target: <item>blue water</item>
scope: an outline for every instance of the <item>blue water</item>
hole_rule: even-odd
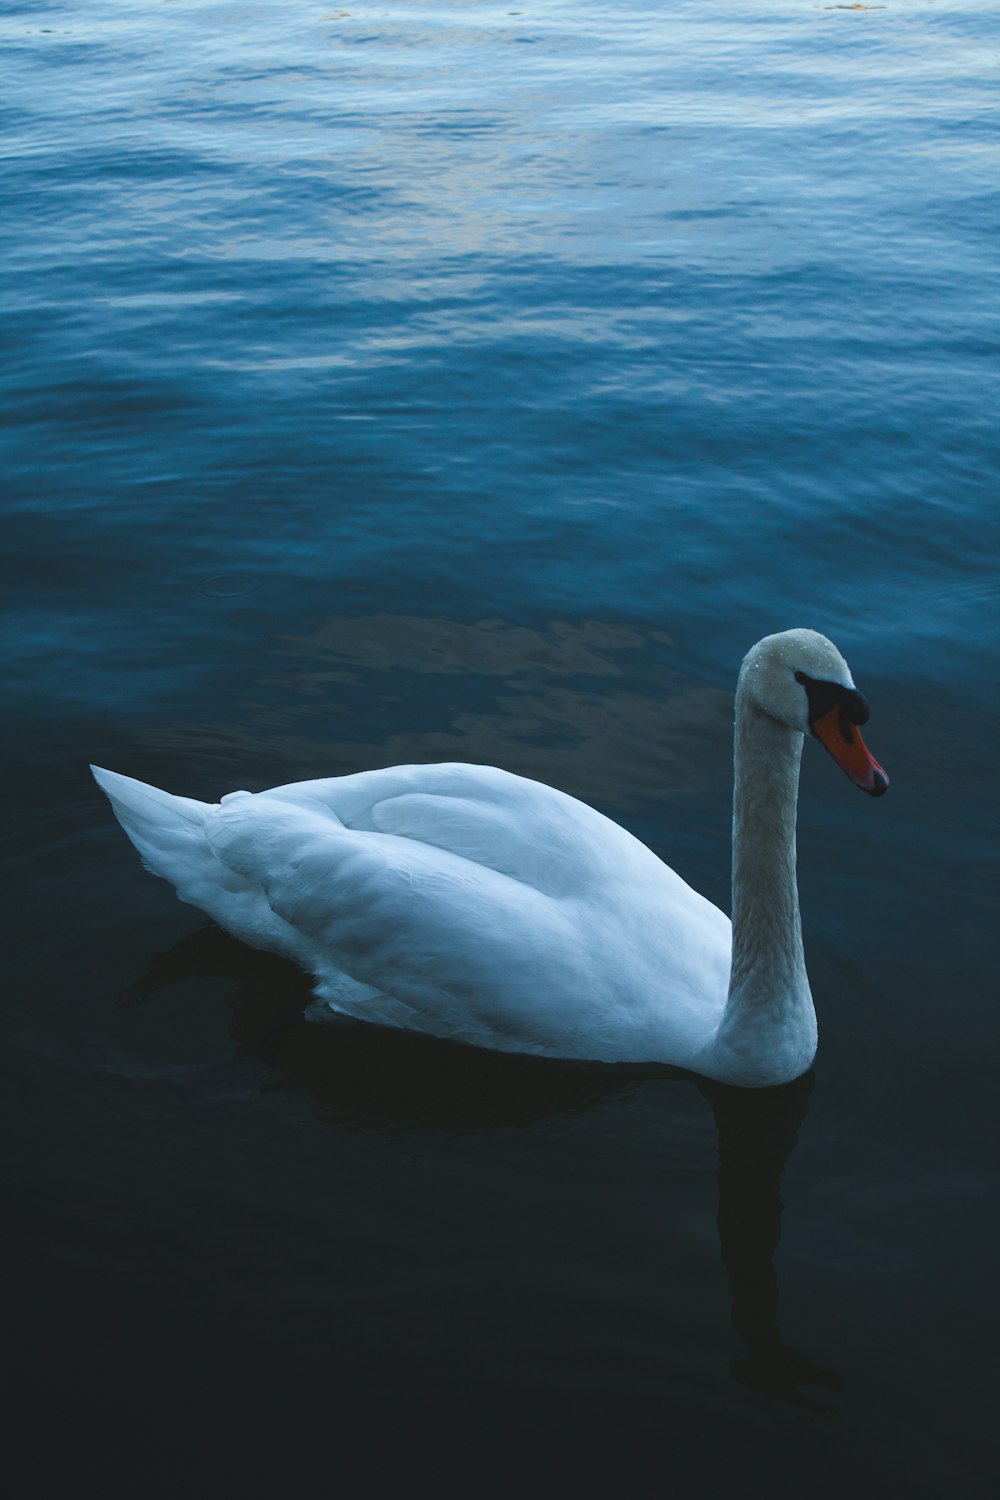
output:
[[[4,515],[8,940],[6,1090],[17,1147],[13,1408],[46,1496],[87,1475],[108,1493],[449,1493],[479,1497],[762,1494],[962,1496],[993,1492],[991,1344],[996,1332],[990,1186],[996,1121],[995,868],[998,229],[997,77],[1000,16],[986,0],[896,0],[862,11],[789,0],[366,3],[1,3]],[[414,758],[489,761],[567,788],[626,824],[712,899],[727,907],[732,694],[741,655],[762,634],[800,624],[823,630],[841,646],[873,708],[868,742],[893,779],[890,797],[870,803],[818,753],[805,755],[798,841],[806,950],[822,1028],[818,1067],[804,1085],[751,1101],[664,1074],[527,1064],[361,1027],[331,1037],[301,1022],[309,987],[294,969],[225,940],[144,873],[85,773],[89,759],[198,797]]]

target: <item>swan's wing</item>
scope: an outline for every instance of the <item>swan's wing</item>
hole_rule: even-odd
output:
[[[455,855],[553,896],[587,895],[606,884],[610,897],[629,883],[629,878],[680,880],[624,829],[591,808],[555,788],[491,767],[455,764],[397,767],[329,780],[298,783],[260,795],[328,809],[348,828],[395,835]]]
[[[520,1050],[544,1050],[576,1036],[580,1022],[577,1000],[588,988],[588,968],[575,905],[558,902],[522,882],[448,851],[393,834],[346,828],[328,809],[294,804],[272,795],[230,795],[209,818],[205,830],[217,858],[261,889],[271,909],[310,945],[321,991],[326,974],[342,974],[398,999],[413,1012],[413,1023],[435,1034]]]

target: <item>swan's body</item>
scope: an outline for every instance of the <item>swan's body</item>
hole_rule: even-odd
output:
[[[317,978],[313,1018],[337,1012],[501,1050],[614,1062],[664,1061],[727,1081],[755,1086],[793,1079],[810,1065],[816,1046],[816,1021],[803,960],[796,890],[794,828],[799,760],[815,687],[846,703],[860,700],[843,660],[829,642],[809,631],[793,631],[761,641],[744,663],[737,700],[734,824],[734,924],[621,827],[559,790],[489,767],[466,765],[405,766],[283,786],[258,794],[232,792],[217,805],[198,803],[95,768],[95,775],[148,868],[173,882],[179,895],[248,943],[294,958]],[[850,774],[871,792],[883,791],[887,781],[850,764],[830,745]],[[777,678],[783,719],[764,706]]]

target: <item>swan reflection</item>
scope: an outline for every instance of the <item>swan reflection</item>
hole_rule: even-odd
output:
[[[781,1180],[805,1117],[814,1082],[812,1071],[792,1083],[754,1091],[698,1079],[698,1086],[712,1107],[718,1134],[718,1225],[721,1254],[730,1282],[733,1328],[745,1346],[745,1356],[733,1363],[732,1372],[736,1380],[772,1395],[812,1409],[826,1408],[797,1389],[801,1384],[843,1390],[843,1378],[807,1358],[785,1343],[778,1330],[778,1283],[773,1261],[780,1240],[782,1211]]]
[[[344,1019],[343,1026],[318,1026],[302,1021],[312,993],[308,978],[288,961],[247,948],[219,928],[203,926],[151,957],[144,975],[121,996],[123,1006],[141,1005],[165,988],[184,981],[220,979],[229,985],[230,1030],[238,1055],[256,1057],[279,1071],[277,1087],[310,1092],[319,1114],[344,1128],[382,1131],[435,1128],[451,1135],[522,1125],[584,1111],[625,1096],[650,1080],[697,1087],[712,1110],[718,1138],[718,1227],[721,1256],[730,1284],[732,1325],[745,1351],[730,1367],[737,1382],[811,1411],[830,1408],[799,1388],[842,1391],[843,1378],[790,1347],[778,1330],[778,1283],[773,1261],[780,1241],[782,1212],[781,1181],[807,1112],[814,1074],[778,1087],[750,1090],[700,1079],[664,1067],[566,1063],[486,1051]]]

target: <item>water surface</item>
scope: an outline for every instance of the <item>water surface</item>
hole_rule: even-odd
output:
[[[343,1489],[355,1494],[567,1495],[766,1494],[964,1496],[992,1491],[991,1339],[995,1330],[990,1148],[996,1124],[994,904],[996,680],[997,11],[978,0],[895,0],[865,11],[782,0],[646,6],[578,0],[258,4],[92,2],[0,5],[3,87],[5,598],[8,982],[4,1009],[15,1162],[14,1411],[46,1494],[89,1475],[111,1494]],[[198,797],[414,758],[486,761],[563,786],[627,825],[712,899],[727,907],[732,694],[741,655],[759,635],[799,624],[836,640],[873,707],[869,743],[892,777],[891,796],[873,804],[806,746],[798,839],[807,954],[822,1030],[816,1073],[791,1090],[746,1097],[661,1071],[564,1067],[480,1054],[365,1027],[320,1032],[303,1023],[304,977],[221,936],[143,872],[85,771],[89,759]]]

